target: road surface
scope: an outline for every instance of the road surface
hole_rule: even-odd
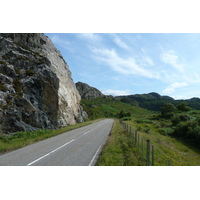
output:
[[[0,156],[0,166],[90,166],[95,164],[102,149],[106,141],[107,140],[113,124],[114,119],[105,119],[87,126],[70,131],[62,134],[39,142],[9,153]]]

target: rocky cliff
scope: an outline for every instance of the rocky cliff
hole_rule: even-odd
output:
[[[85,83],[79,82],[77,82],[76,85],[76,87],[79,92],[81,96],[81,98],[86,99],[94,99],[100,96],[104,96],[99,90],[93,87],[92,87]]]
[[[83,116],[84,112],[80,105],[81,98],[71,77],[71,73],[68,66],[59,51],[55,47],[49,38],[43,34],[0,34],[0,132],[13,132],[21,130],[32,130],[44,128],[55,128],[83,121]]]

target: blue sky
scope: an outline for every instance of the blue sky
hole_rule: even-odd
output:
[[[177,99],[186,99],[194,97],[200,97],[200,92],[199,88],[200,82],[200,34],[196,33],[171,33],[140,33],[99,33],[75,33],[46,33],[63,56],[69,67],[72,73],[72,77],[75,82],[81,81],[95,87],[105,94],[118,95],[140,94],[152,92],[156,92],[162,95],[167,95]]]

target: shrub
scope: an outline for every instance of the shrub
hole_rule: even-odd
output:
[[[158,130],[160,134],[165,135],[169,135],[173,134],[173,131],[175,131],[171,128],[161,128]]]
[[[184,101],[182,104],[181,102],[178,106],[177,104],[177,109],[180,111],[189,111],[192,109],[188,106],[187,105]]]
[[[119,118],[130,117],[131,115],[131,113],[129,112],[119,111],[121,112],[117,114]]]
[[[197,133],[197,130],[200,130],[200,128],[199,126],[198,125],[198,122],[195,120],[189,120],[191,121],[181,122],[176,126],[176,127],[174,131],[174,135],[179,136],[190,138],[194,138]],[[198,128],[196,127],[199,127],[199,128]]]
[[[166,103],[162,106],[164,107],[161,107],[161,116],[164,118],[168,119],[174,116],[175,112],[177,112],[177,108],[172,104],[170,103]]]
[[[188,121],[192,118],[188,115],[177,115],[175,116],[171,119],[173,127],[174,126],[175,126],[179,123],[183,121]]]

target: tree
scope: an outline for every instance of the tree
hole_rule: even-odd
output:
[[[188,106],[187,105],[185,102],[180,103],[178,106],[177,104],[177,109],[180,111],[189,111],[192,109]]]
[[[174,116],[175,112],[177,112],[177,108],[172,104],[170,103],[166,103],[162,106],[164,107],[161,107],[161,116],[165,118],[172,118],[170,117]]]

